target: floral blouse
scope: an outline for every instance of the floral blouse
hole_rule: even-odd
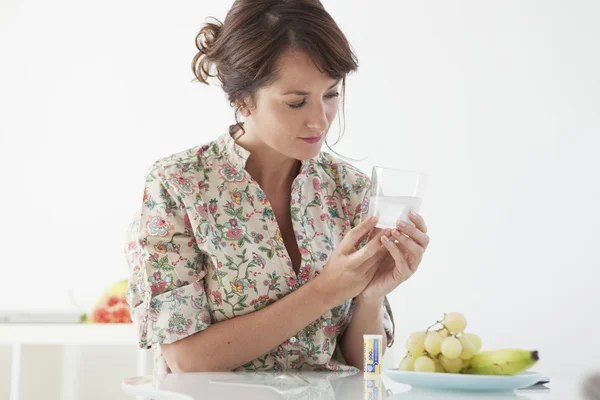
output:
[[[171,343],[208,328],[213,324],[259,310],[295,291],[322,271],[334,250],[348,231],[367,215],[370,183],[367,176],[355,167],[324,152],[304,162],[292,185],[291,200],[291,219],[301,257],[299,272],[295,273],[272,208],[262,189],[244,168],[250,153],[236,143],[228,132],[213,141],[160,159],[151,166],[147,174],[140,213],[133,219],[128,230],[125,250],[130,272],[127,300],[131,308],[132,318],[138,330],[140,348],[154,348],[155,374],[166,374],[170,371],[160,350],[160,345]],[[280,345],[253,361],[240,367],[235,371],[331,370],[356,372],[356,368],[346,365],[338,345],[338,339],[350,324],[355,301],[347,300],[329,311]],[[383,307],[384,325],[389,347],[393,342],[394,326],[392,313],[387,300]]]

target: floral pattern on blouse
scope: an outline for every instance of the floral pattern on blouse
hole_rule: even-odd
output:
[[[228,132],[211,142],[156,160],[147,173],[140,212],[132,221],[128,230],[125,250],[130,272],[127,300],[139,334],[140,348],[155,348],[155,374],[170,372],[160,350],[160,345],[171,343],[208,328],[212,324],[259,310],[291,293],[319,274],[344,236],[365,217],[368,211],[369,178],[355,167],[325,152],[303,162],[300,171],[292,185],[290,210],[293,227],[301,256],[299,272],[295,273],[272,208],[263,190],[244,168],[250,153],[236,143]],[[329,311],[280,345],[253,361],[239,367],[237,371],[326,370],[357,372],[356,368],[346,365],[338,345],[338,339],[345,331],[352,317],[354,302],[349,299]],[[389,347],[393,344],[394,326],[392,312],[386,299],[383,309],[384,325]]]

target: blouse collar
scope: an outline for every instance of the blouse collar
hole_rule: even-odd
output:
[[[231,163],[241,166],[241,168],[245,168],[246,163],[251,153],[237,143],[230,132],[226,132],[220,136],[221,144],[225,151],[227,157]],[[316,156],[305,160],[301,160],[301,171],[311,164],[322,162],[324,158],[320,151]]]

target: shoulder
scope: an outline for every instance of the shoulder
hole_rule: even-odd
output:
[[[160,177],[191,175],[204,170],[206,166],[212,164],[212,160],[223,158],[222,144],[219,138],[164,156],[154,161],[148,169],[147,177],[150,179]]]
[[[346,187],[353,192],[362,192],[370,186],[370,178],[366,173],[356,166],[348,162],[343,160],[336,156],[322,151],[315,159],[319,169],[327,175],[335,180],[338,186]]]
[[[359,168],[329,153],[321,152],[315,160],[316,169],[322,171],[319,174],[322,181],[318,186],[325,186],[323,181],[329,181],[334,185],[329,187],[330,197],[335,198],[339,201],[345,217],[350,220],[350,227],[354,227],[363,217],[368,211],[368,201],[370,186],[370,180],[368,175]]]

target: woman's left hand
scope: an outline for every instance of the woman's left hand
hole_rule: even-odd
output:
[[[402,283],[411,277],[416,271],[430,242],[425,223],[422,217],[417,214],[409,213],[409,218],[416,226],[400,222],[396,229],[388,230],[380,239],[389,252],[377,267],[377,271],[371,281],[359,296],[359,300],[376,302],[380,301]],[[370,236],[374,238],[381,229],[375,228]]]

